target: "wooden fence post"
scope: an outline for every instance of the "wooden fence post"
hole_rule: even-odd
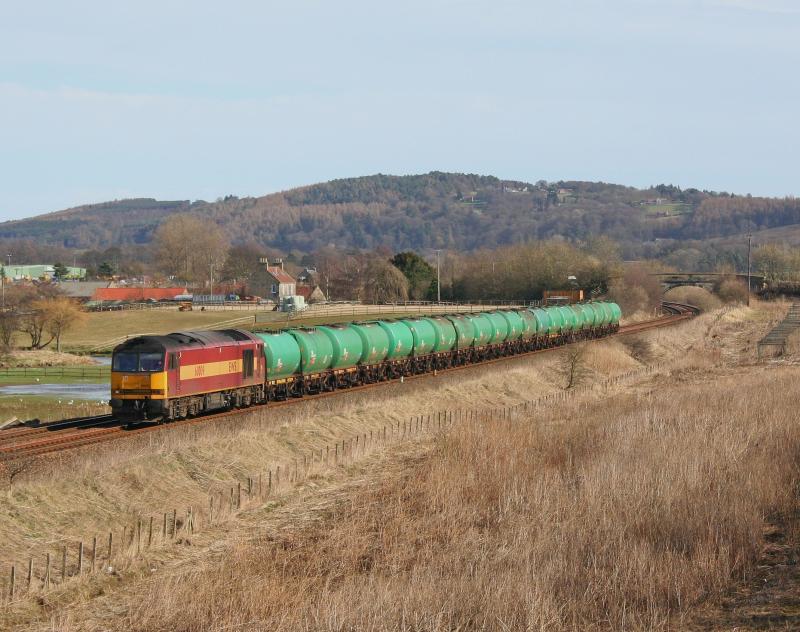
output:
[[[173,540],[176,536],[177,528],[177,513],[176,508],[173,508],[172,523],[172,538]]]
[[[33,575],[33,558],[32,555],[29,559],[28,569],[27,576],[27,591],[29,592],[31,591]]]
[[[152,545],[153,529],[153,518],[152,514],[149,518],[148,537],[147,546],[149,549]]]
[[[272,471],[270,468],[268,475],[268,496],[271,492],[272,488]]]
[[[97,536],[95,535],[93,536],[92,547],[91,568],[91,572],[94,573],[96,568],[97,546]]]
[[[61,580],[63,584],[66,578],[66,570],[67,554],[67,550],[65,545],[62,550],[62,557]]]
[[[80,540],[78,550],[78,561],[77,574],[80,575],[82,574],[83,566],[83,556],[84,548],[82,540],[81,542]]]
[[[109,532],[107,555],[107,562],[109,566],[112,558],[113,550],[113,531]],[[48,559],[49,561],[49,556]]]
[[[163,513],[162,534],[162,544],[166,541],[167,535],[167,513],[165,512]]]
[[[46,565],[45,574],[43,578],[43,588],[50,588],[50,575],[51,559],[49,551],[46,555]]]
[[[16,573],[15,566],[13,563],[11,566],[10,582],[9,595],[9,600],[13,601],[15,594],[15,581]]]
[[[237,489],[236,504],[236,508],[239,509],[241,508],[241,482],[237,482]]]

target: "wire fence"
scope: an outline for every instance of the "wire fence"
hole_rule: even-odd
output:
[[[20,367],[0,368],[0,378],[7,377],[61,377],[93,379],[107,379],[110,375],[110,365],[103,365],[99,366],[88,366],[84,367],[78,366],[62,367],[64,366],[38,367]]]
[[[147,552],[182,543],[191,535],[223,525],[246,509],[260,506],[306,480],[338,468],[343,469],[379,450],[395,449],[403,443],[441,435],[472,423],[488,424],[499,421],[527,421],[538,409],[560,405],[577,395],[598,394],[628,380],[648,376],[669,367],[665,364],[653,364],[593,383],[555,392],[510,406],[494,408],[459,408],[433,411],[412,416],[406,421],[389,421],[381,427],[362,432],[310,450],[297,451],[292,459],[227,483],[216,483],[209,488],[205,505],[175,506],[135,516],[102,532],[65,539],[61,532],[52,535],[48,550],[29,555],[23,563],[13,561],[7,565],[0,586],[2,605],[8,606],[25,598],[40,594],[76,579],[99,572],[112,575],[144,558]]]
[[[256,314],[255,323],[262,324],[288,322],[309,319],[349,316],[355,318],[368,319],[372,316],[399,314],[432,314],[469,313],[489,311],[497,309],[518,308],[529,306],[538,306],[541,301],[530,301],[526,302],[518,301],[478,301],[466,303],[442,302],[410,302],[374,305],[358,304],[312,304],[302,310],[291,312],[268,312]]]

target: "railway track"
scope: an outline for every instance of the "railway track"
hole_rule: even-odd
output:
[[[45,456],[66,450],[74,449],[159,430],[197,424],[233,416],[258,407],[252,407],[247,409],[226,411],[172,422],[167,425],[145,425],[129,428],[110,414],[91,417],[70,419],[33,427],[16,427],[0,431],[0,463]],[[623,326],[612,336],[623,336],[672,325],[691,318],[698,314],[699,310],[693,306],[665,301],[662,305],[663,316],[646,321]],[[283,401],[274,401],[267,404],[270,409],[316,399],[364,390],[381,384],[370,384]],[[510,357],[503,357],[486,361],[476,365],[464,365],[446,369],[440,372],[456,371],[505,361],[509,359],[557,350],[561,347],[552,347]],[[425,378],[431,374],[421,374],[404,378],[405,380]]]

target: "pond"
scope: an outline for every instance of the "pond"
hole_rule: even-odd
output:
[[[53,398],[91,400],[98,401],[108,401],[110,394],[108,383],[80,383],[78,384],[30,384],[7,386],[0,387],[0,396],[29,396],[33,395]]]

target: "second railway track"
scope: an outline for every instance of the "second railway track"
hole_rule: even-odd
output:
[[[123,423],[109,414],[92,417],[71,419],[33,427],[18,427],[0,431],[0,462],[34,458],[150,432],[202,423],[236,415],[265,406],[272,408],[363,390],[398,381],[394,380],[305,396],[301,398],[278,401],[243,409],[234,409],[159,425],[142,425],[126,429]],[[666,314],[657,318],[623,326],[612,336],[624,336],[671,325],[695,316],[699,310],[693,306],[671,302],[663,302],[662,309]],[[438,371],[443,373],[477,367],[555,350],[562,347],[551,347],[518,355],[498,358],[475,364],[458,366]],[[432,374],[420,374],[403,378],[407,380],[428,377]]]

